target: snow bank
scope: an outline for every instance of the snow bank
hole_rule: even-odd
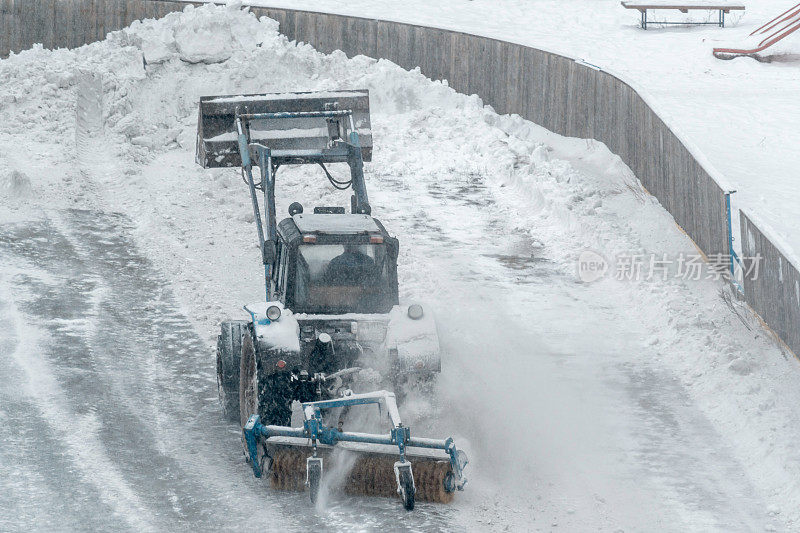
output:
[[[22,172],[18,170],[14,170],[0,175],[0,193],[10,199],[16,199],[29,197],[32,191],[30,178]]]

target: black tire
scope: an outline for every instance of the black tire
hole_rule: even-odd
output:
[[[318,497],[321,481],[322,472],[319,463],[311,462],[308,467],[308,479],[310,500],[312,504],[316,504]]]
[[[240,366],[239,395],[239,416],[241,428],[245,426],[250,416],[254,414],[258,413],[258,381],[256,357],[252,335],[249,327],[242,336]]]
[[[229,421],[239,421],[239,386],[241,343],[242,335],[247,325],[247,321],[226,321],[221,323],[221,331],[218,337],[216,364],[218,390],[219,398],[224,417]]]
[[[248,326],[243,332],[241,348],[239,390],[239,419],[243,428],[252,414],[259,414],[261,418],[261,424],[268,425],[272,424],[288,426],[291,422],[291,393],[288,372],[274,373],[268,374],[263,368],[263,364],[253,341],[252,328]]]
[[[400,480],[401,495],[403,502],[404,508],[409,511],[413,510],[415,506],[415,490],[412,473],[410,468],[401,468],[399,474]]]

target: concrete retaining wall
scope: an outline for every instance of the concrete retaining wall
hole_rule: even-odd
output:
[[[744,258],[761,257],[757,270],[753,266],[752,275],[744,278],[745,299],[750,305],[795,354],[800,354],[800,274],[796,265],[800,264],[795,258],[790,256],[790,252],[773,243],[765,234],[766,226],[758,227],[754,221],[754,215],[740,211],[741,221],[742,254]]]
[[[11,52],[18,52],[29,48],[36,43],[41,43],[47,48],[65,47],[70,48],[104,39],[108,32],[124,28],[135,20],[147,18],[159,18],[170,12],[183,9],[184,5],[178,2],[166,2],[147,0],[0,0],[0,57],[6,57]]]
[[[266,15],[280,22],[281,31],[291,39],[307,42],[326,53],[340,48],[349,56],[360,54],[386,58],[408,69],[417,67],[432,79],[445,79],[459,92],[479,95],[499,113],[515,113],[562,135],[600,140],[622,159],[706,255],[729,254],[724,190],[709,165],[697,157],[634,88],[608,72],[557,54],[525,46],[452,31],[370,19],[275,8],[251,8],[257,16]],[[0,57],[40,42],[47,47],[73,47],[103,38],[107,32],[123,28],[136,19],[163,16],[169,12],[183,9],[186,3],[174,1],[128,0],[0,0]],[[797,352],[796,340],[789,341],[799,328],[798,316],[784,307],[771,306],[773,301],[790,302],[795,290],[771,275],[755,283],[747,283],[746,299]],[[745,216],[741,231],[752,231],[760,250],[769,251],[771,259],[781,255]]]

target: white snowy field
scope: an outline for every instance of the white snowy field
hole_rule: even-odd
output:
[[[56,504],[64,523],[78,523],[84,513],[115,517],[114,527],[127,530],[236,529],[250,520],[252,512],[267,530],[379,530],[384,529],[498,531],[710,531],[796,530],[800,521],[800,364],[774,341],[720,281],[666,275],[636,280],[617,279],[613,272],[592,284],[577,281],[576,260],[588,249],[606,256],[695,255],[694,247],[618,158],[594,142],[559,137],[517,117],[498,116],[479,101],[385,61],[322,54],[279,36],[276,23],[232,8],[208,6],[141,23],[77,50],[30,50],[0,62],[0,228],[0,368],[0,459],[7,474],[0,483],[0,530],[25,530],[48,523],[35,509]],[[375,150],[365,172],[374,215],[399,237],[401,300],[420,300],[436,311],[445,351],[435,436],[451,435],[470,453],[469,485],[451,507],[421,506],[414,518],[403,515],[396,501],[346,500],[330,509],[310,510],[304,495],[278,495],[251,479],[246,464],[232,460],[240,448],[236,428],[222,425],[215,405],[214,346],[218,321],[244,315],[240,305],[262,297],[261,270],[247,192],[236,169],[202,170],[193,161],[199,95],[347,88],[370,89]],[[330,189],[316,168],[283,168],[278,175],[278,211],[296,199],[308,206],[345,204],[346,196]],[[103,77],[105,135],[76,151],[75,100],[87,72]],[[87,267],[102,290],[84,291],[92,304],[79,323],[64,320],[70,309],[48,304],[53,288],[81,271]],[[154,327],[108,338],[101,321],[119,320],[120,309]],[[58,335],[107,336],[84,353],[59,354]],[[82,261],[68,262],[71,247],[49,250],[48,232],[69,234]],[[174,293],[182,316],[160,317],[161,295]],[[183,331],[161,343],[160,333],[187,317],[199,336]],[[81,485],[53,481],[48,469],[62,465]],[[121,449],[106,424],[121,418],[126,431]],[[140,295],[128,267],[147,262]],[[36,448],[32,436],[50,431],[54,448]],[[43,249],[13,239],[29,227]],[[40,315],[28,301],[46,287]],[[131,233],[135,246],[117,239],[118,224]],[[40,432],[23,428],[30,419],[41,420]],[[147,347],[147,359],[137,361],[137,346]],[[30,462],[21,448],[45,456]],[[118,253],[108,265],[103,246]]]
[[[747,11],[728,14],[725,29],[713,26],[650,26],[646,32],[639,27],[640,12],[623,8],[618,0],[408,0],[401,2],[390,0],[249,0],[249,4],[352,15],[451,29],[523,44],[582,59],[618,75],[635,87],[671,126],[680,130],[708,159],[737,193],[733,197],[732,208],[750,208],[800,255],[800,235],[795,230],[800,224],[800,180],[796,171],[800,166],[800,128],[796,127],[800,116],[800,31],[794,34],[761,55],[775,54],[775,62],[766,64],[745,57],[727,62],[712,57],[714,47],[749,48],[757,42],[747,37],[752,31],[798,3],[794,0],[771,0],[743,1]],[[686,15],[674,10],[649,12],[649,20],[717,20],[717,12],[692,11]]]

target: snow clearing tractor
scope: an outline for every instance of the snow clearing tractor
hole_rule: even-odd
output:
[[[395,395],[385,390],[358,394],[351,391],[354,377],[366,370],[388,389],[415,379],[424,381],[440,371],[439,343],[434,318],[418,304],[399,306],[397,272],[398,242],[371,213],[363,172],[363,162],[371,160],[372,143],[367,90],[201,97],[196,159],[203,168],[240,167],[249,190],[265,274],[267,300],[243,306],[250,319],[222,321],[217,350],[217,373],[222,409],[228,418],[241,423],[246,455],[257,478],[267,471],[273,489],[308,490],[312,501],[316,501],[324,469],[355,456],[344,485],[345,492],[370,495],[400,495],[407,510],[413,509],[415,500],[447,502],[467,483],[463,473],[468,458],[451,440],[417,439],[401,421]],[[344,207],[317,206],[308,214],[300,203],[290,204],[288,217],[278,223],[275,207],[275,181],[281,165],[318,164],[327,180],[338,190],[352,189],[349,214]],[[384,435],[343,431],[344,416],[353,406],[375,404],[388,414],[389,432]],[[345,162],[351,171],[349,181],[335,178],[325,165]],[[291,427],[293,402],[300,402],[303,426]],[[263,192],[263,221],[258,195]]]

